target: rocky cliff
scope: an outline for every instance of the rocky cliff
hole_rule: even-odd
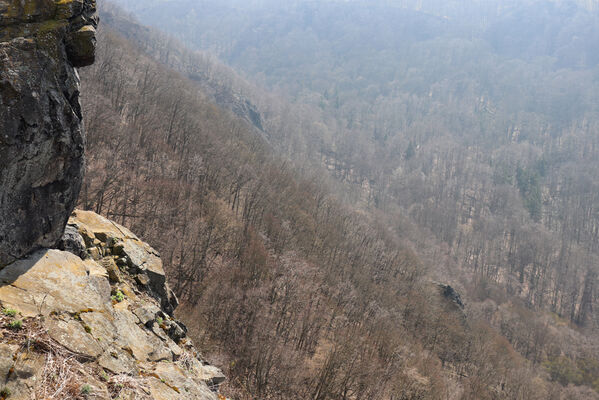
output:
[[[0,268],[37,248],[53,246],[60,238],[67,220],[76,203],[82,181],[84,144],[79,97],[79,79],[75,68],[91,64],[94,60],[96,16],[95,0],[0,0]]]
[[[0,399],[216,399],[215,389],[225,379],[218,369],[204,363],[186,334],[186,327],[169,313],[176,305],[176,299],[166,284],[162,263],[157,252],[125,228],[91,212],[76,211],[70,219],[59,249],[42,249],[9,265],[0,272]]]
[[[0,399],[217,399],[216,388],[225,379],[218,369],[206,364],[188,338],[186,326],[172,317],[178,300],[168,286],[159,254],[127,229],[91,212],[77,211],[71,215],[80,190],[84,163],[84,140],[79,94],[79,79],[76,69],[94,62],[96,17],[95,0],[0,0]]]

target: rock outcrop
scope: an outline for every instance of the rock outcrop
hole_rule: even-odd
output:
[[[460,310],[464,310],[465,306],[463,302],[460,294],[451,286],[446,284],[440,283],[435,283],[439,290],[442,296],[446,299],[458,309]]]
[[[68,250],[42,249],[5,267],[0,274],[0,392],[11,393],[10,399],[52,398],[71,399],[216,399],[215,389],[225,379],[219,370],[203,362],[187,335],[186,327],[170,315],[177,301],[168,287],[158,253],[125,228],[91,212],[75,211],[59,246]]]
[[[0,268],[37,249],[54,246],[61,236],[68,218],[76,203],[82,180],[84,161],[84,137],[81,122],[82,118],[79,100],[79,78],[75,68],[89,65],[94,61],[95,31],[98,20],[95,8],[95,0],[0,0]]]

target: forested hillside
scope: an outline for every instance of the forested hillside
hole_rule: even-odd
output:
[[[159,250],[184,305],[180,317],[188,322],[205,353],[229,375],[228,393],[232,398],[397,399],[596,399],[599,388],[599,350],[596,342],[599,223],[597,60],[592,48],[597,40],[593,2],[583,7],[549,2],[538,21],[521,20],[530,4],[493,11],[494,18],[464,22],[461,10],[441,16],[382,2],[368,8],[360,2],[289,3],[249,2],[237,14],[224,2],[173,2],[144,2],[144,19],[160,15],[165,29],[176,25],[187,42],[214,52],[245,74],[252,84],[205,52],[192,52],[166,36],[135,23],[117,9],[105,6],[96,65],[81,72],[85,87],[84,110],[88,132],[88,170],[80,204],[132,228]],[[504,39],[501,23],[514,27],[514,37],[530,37],[516,29],[533,23],[555,30],[557,48]],[[465,309],[449,288],[434,281],[450,284],[460,290]],[[572,40],[579,44],[573,59],[559,51],[572,48]]]
[[[300,111],[291,117],[268,102],[260,108],[273,142],[296,158],[300,152],[327,165],[341,181],[354,183],[367,205],[391,214],[398,208],[421,228],[427,228],[446,246],[456,266],[469,268],[479,282],[497,284],[524,299],[531,307],[548,309],[581,325],[594,325],[591,309],[596,299],[595,286],[599,235],[599,205],[597,179],[599,102],[597,54],[599,18],[594,2],[447,2],[443,7],[432,1],[418,2],[418,7],[407,2],[296,2],[281,4],[273,2],[205,2],[195,5],[179,0],[164,7],[162,1],[136,8],[149,21],[162,9],[157,25],[171,30],[198,47],[214,51],[255,80],[285,94]],[[285,146],[290,136],[294,146]],[[183,18],[178,11],[189,10]]]

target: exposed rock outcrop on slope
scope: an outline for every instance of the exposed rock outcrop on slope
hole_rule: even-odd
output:
[[[170,315],[177,301],[166,283],[162,263],[156,251],[125,228],[91,212],[75,211],[60,246],[68,250],[43,249],[13,263],[0,271],[0,389],[12,394],[9,399],[43,399],[50,398],[73,399],[217,399],[214,389],[225,379],[219,370],[204,363],[186,334],[186,327]]]
[[[443,297],[451,302],[457,309],[462,310],[466,307],[463,302],[460,294],[451,286],[447,284],[439,283],[435,283]]]
[[[67,220],[76,203],[82,181],[84,145],[79,98],[79,79],[75,68],[91,64],[94,60],[95,40],[95,28],[98,22],[95,0],[0,0],[0,268],[38,248],[53,246],[60,238]]]

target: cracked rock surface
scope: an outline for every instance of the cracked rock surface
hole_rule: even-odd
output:
[[[81,186],[84,162],[84,139],[79,98],[79,78],[75,68],[93,64],[95,49],[95,29],[98,23],[95,0],[0,0],[0,268],[39,248],[54,246],[61,236],[68,218],[75,205]]]
[[[91,212],[75,211],[69,222],[69,228],[61,243],[74,241],[82,246],[68,246],[74,253],[56,249],[41,249],[11,264],[0,271],[0,377],[12,394],[11,399],[49,398],[79,398],[82,385],[89,385],[94,399],[217,399],[216,390],[225,377],[218,369],[204,363],[194,345],[186,336],[186,328],[170,315],[176,302],[166,282],[158,253],[125,228]],[[116,266],[119,279],[111,279],[107,266]],[[141,282],[136,277],[145,273],[149,280]],[[17,319],[23,324],[20,328],[10,327]],[[64,391],[52,397],[59,389]]]

